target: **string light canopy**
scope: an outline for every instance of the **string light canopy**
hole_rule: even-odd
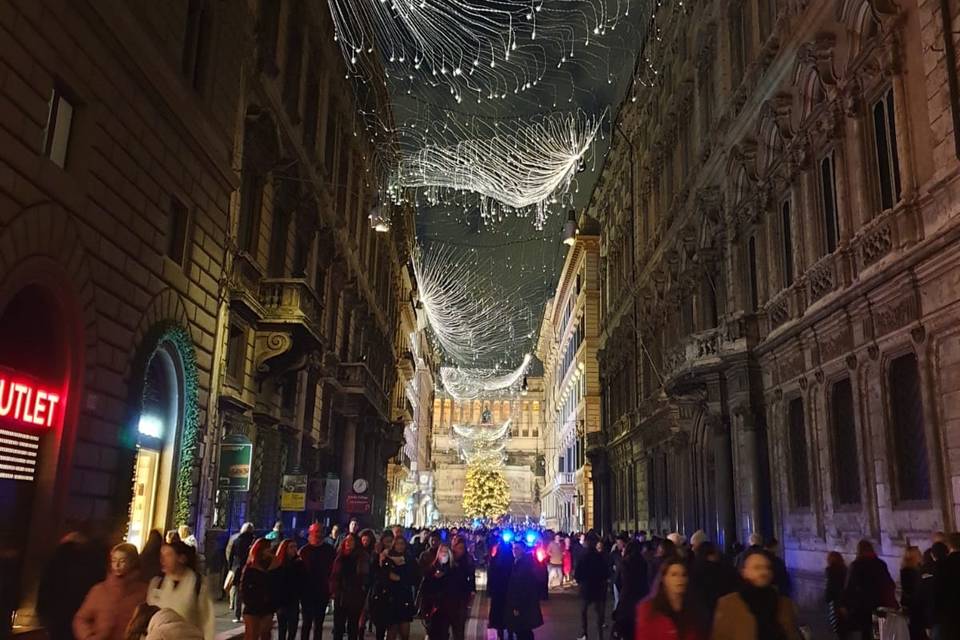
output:
[[[520,381],[525,379],[525,374],[529,367],[532,360],[532,354],[526,354],[520,366],[516,369],[507,373],[502,373],[494,369],[441,367],[441,381],[448,394],[458,401],[472,400],[486,393],[501,391],[517,386]]]
[[[620,19],[629,15],[630,0],[328,0],[334,23],[335,37],[350,71],[367,79],[380,78],[381,71],[390,80],[404,83],[410,92],[419,85],[445,88],[457,103],[467,98],[477,101],[500,99],[527,91],[538,85],[550,67],[561,68],[580,56],[589,55],[591,44],[616,27]]]

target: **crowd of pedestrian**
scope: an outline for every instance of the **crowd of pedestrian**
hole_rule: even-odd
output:
[[[226,542],[222,595],[229,597],[235,623],[242,623],[246,640],[268,640],[276,628],[279,640],[322,638],[325,618],[332,612],[334,640],[409,640],[412,622],[421,619],[430,640],[463,640],[475,592],[478,567],[484,569],[489,600],[488,628],[496,630],[498,640],[531,640],[544,622],[540,604],[552,591],[576,588],[580,597],[581,640],[616,638],[624,640],[801,640],[791,579],[776,542],[752,534],[745,548],[736,544],[723,551],[700,530],[687,539],[677,532],[661,537],[639,532],[604,538],[593,532],[569,535],[536,528],[453,528],[412,530],[397,526],[378,532],[361,528],[354,519],[344,531],[315,524],[299,535],[288,536],[279,522],[260,538],[248,522]],[[167,532],[151,531],[142,550],[124,542],[108,550],[83,533],[72,533],[63,539],[41,579],[36,610],[51,640],[214,640],[213,596],[190,529]],[[960,640],[960,534],[936,534],[927,550],[908,545],[903,554],[898,585],[868,540],[861,541],[849,566],[840,552],[827,553],[823,596],[831,629],[839,640],[873,639],[878,616],[902,626],[901,637],[913,640]],[[612,621],[605,620],[612,595]]]

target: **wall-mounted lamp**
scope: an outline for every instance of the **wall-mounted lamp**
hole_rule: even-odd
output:
[[[575,243],[579,230],[578,224],[577,224],[575,211],[572,208],[568,213],[568,217],[563,229],[562,238],[562,242],[570,247]]]

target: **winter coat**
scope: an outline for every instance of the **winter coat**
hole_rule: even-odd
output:
[[[540,582],[532,556],[526,554],[515,560],[513,568],[508,581],[506,603],[506,616],[507,628],[512,631],[527,631],[541,627],[544,623],[540,606]]]
[[[188,622],[172,609],[162,609],[153,615],[148,626],[145,640],[206,640],[202,632],[194,625]]]
[[[718,600],[714,618],[711,640],[758,640],[756,620],[744,600],[739,593],[735,592],[723,596]],[[784,632],[786,640],[801,640],[795,616],[794,606],[790,599],[780,595],[778,600],[777,619]]]
[[[618,604],[613,613],[613,619],[616,627],[622,638],[628,639],[633,637],[636,610],[637,604],[646,597],[649,591],[649,585],[646,560],[639,554],[625,556],[621,565],[620,595]]]
[[[336,606],[343,607],[347,610],[359,611],[363,608],[366,598],[366,584],[370,566],[367,554],[358,548],[356,548],[348,555],[342,553],[338,554],[334,562],[329,583],[330,587],[330,592]]]
[[[842,635],[848,630],[848,616],[843,598],[847,572],[847,568],[841,565],[834,567],[829,567],[825,570],[826,582],[824,597],[827,608],[828,621],[835,634]]]
[[[374,584],[370,594],[369,607],[371,617],[376,624],[384,626],[411,622],[416,612],[416,591],[418,571],[415,564],[403,555],[394,556],[388,554],[376,568]]]
[[[632,637],[638,640],[704,640],[705,637],[695,624],[687,624],[681,633],[677,628],[675,621],[669,616],[655,609],[651,599],[647,599],[636,607],[636,614],[635,631]]]
[[[139,579],[139,575],[135,572],[121,578],[111,574],[104,581],[97,584],[90,590],[73,619],[73,631],[77,640],[124,640],[126,628],[137,606],[146,600],[147,585]]]
[[[844,595],[844,601],[849,611],[851,624],[857,629],[872,627],[872,615],[877,608],[882,606],[895,608],[897,604],[895,596],[895,584],[885,563],[874,555],[868,555],[856,559],[850,564],[846,589]]]
[[[272,579],[274,598],[277,607],[281,608],[294,606],[300,602],[304,591],[306,572],[305,564],[298,558],[294,558],[273,569],[270,573]]]
[[[472,594],[476,592],[476,585],[475,581],[476,575],[475,565],[468,554],[464,554],[460,559],[452,559],[451,574],[452,579],[450,584],[451,596],[457,606],[462,607],[466,607],[471,598]]]
[[[937,620],[942,626],[941,638],[960,638],[960,584],[960,551],[953,551],[937,567],[935,582],[935,592],[934,597]]]
[[[324,601],[329,599],[329,582],[332,569],[337,553],[331,545],[324,543],[319,545],[312,545],[308,544],[302,547],[299,552],[300,558],[303,563],[304,571],[303,598],[313,598],[317,600]]]
[[[204,640],[213,640],[215,635],[215,620],[211,600],[205,584],[192,570],[186,568],[183,576],[178,582],[167,576],[156,577],[152,579],[148,588],[146,602],[161,609],[172,609],[188,622],[194,625],[202,631]]]
[[[490,606],[488,620],[488,628],[499,629],[507,629],[506,606],[507,590],[513,567],[512,551],[509,545],[503,544],[493,547],[489,564],[487,589],[490,599]]]
[[[588,602],[604,601],[607,593],[607,584],[609,576],[609,567],[608,562],[604,555],[593,550],[588,550],[576,565],[574,577],[579,585],[581,598]]]
[[[698,559],[693,562],[689,572],[689,588],[691,598],[707,621],[712,620],[718,600],[723,596],[736,590],[739,585],[739,577],[734,568],[730,565],[722,561],[714,562],[704,559]]]
[[[75,537],[62,542],[55,550],[42,575],[38,589],[36,610],[39,618],[52,639],[69,638],[72,634],[73,619],[91,588],[106,577],[108,551],[104,546]]]
[[[240,587],[240,595],[242,599],[244,613],[255,616],[261,616],[273,614],[277,609],[278,605],[276,589],[277,583],[274,571],[268,571],[253,565],[248,565],[243,571]]]

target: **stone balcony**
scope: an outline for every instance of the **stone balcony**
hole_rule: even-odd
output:
[[[276,328],[286,326],[290,328],[300,327],[319,344],[323,342],[323,304],[306,280],[301,278],[269,278],[260,281],[258,299],[263,311],[263,324]]]
[[[687,336],[679,345],[667,353],[664,359],[664,367],[663,376],[665,380],[670,380],[703,368],[719,364],[724,350],[724,334],[722,328],[718,327]]]
[[[358,399],[363,398],[385,420],[390,418],[389,399],[378,381],[363,361],[356,363],[342,363],[338,365],[337,374],[337,382],[342,392],[347,398]]]

